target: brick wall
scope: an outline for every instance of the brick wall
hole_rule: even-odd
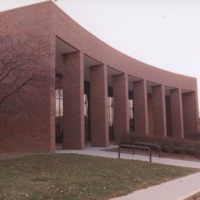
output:
[[[197,93],[196,79],[189,77],[180,75],[156,68],[133,59],[112,48],[92,35],[81,27],[50,1],[0,13],[0,34],[13,40],[10,41],[15,41],[26,38],[27,34],[34,34],[48,45],[44,48],[39,48],[43,56],[36,60],[38,64],[36,74],[40,75],[45,70],[46,76],[52,81],[48,81],[43,84],[37,82],[33,85],[27,87],[23,89],[24,94],[20,97],[20,95],[13,96],[6,104],[11,107],[6,110],[4,106],[0,113],[0,152],[21,152],[54,151],[55,147],[55,95],[54,86],[55,64],[55,38],[56,36],[75,48],[81,53],[82,57],[86,55],[96,60],[100,63],[119,71],[126,76],[131,76],[136,78],[140,82],[147,84],[151,82],[172,88],[178,89],[180,91],[191,91],[195,94],[190,99],[187,95],[183,95],[184,99],[183,106],[184,119],[187,130],[191,130],[187,122],[187,115],[191,115],[196,121],[198,108],[196,92]],[[137,99],[137,108],[135,108],[139,116],[136,120],[136,129],[145,134],[152,134],[155,129],[155,123],[153,126],[153,107],[149,108],[148,114],[148,104],[150,105],[152,100],[147,101],[146,96],[146,86],[142,85],[143,91],[139,90],[134,94],[141,95],[144,100],[141,104],[141,99]],[[78,116],[80,127],[75,127],[81,131],[80,137],[75,139],[79,141],[78,148],[84,148],[83,133],[83,116]],[[171,136],[172,133],[169,115],[171,112],[167,111],[167,126]],[[185,106],[193,103],[194,105],[191,113]],[[166,101],[167,108],[171,106],[172,102]],[[34,47],[36,43],[29,43],[30,47]],[[197,129],[197,122],[192,129]],[[137,121],[140,117],[144,121]],[[79,104],[83,100],[78,99]],[[142,108],[143,110],[142,116],[140,116]],[[80,96],[83,92],[83,86],[81,91]],[[175,102],[172,107],[176,107]],[[147,119],[149,115],[152,119]],[[84,69],[80,68],[80,71]]]
[[[54,52],[54,36],[52,32],[51,9],[50,4],[38,4],[33,6],[29,6],[0,13],[0,31],[1,35],[11,37],[10,43],[0,45],[11,45],[19,40],[25,42],[26,52],[33,50],[38,51],[34,61],[27,62],[24,66],[24,70],[30,69],[34,69],[35,78],[42,79],[42,81],[31,82],[31,84],[25,87],[21,91],[10,98],[2,105],[0,115],[0,152],[45,152],[54,151],[55,147],[54,130],[55,132],[54,105],[54,91],[52,83],[54,78],[55,59]],[[15,53],[22,53],[19,48]],[[39,44],[36,43],[36,37]]]

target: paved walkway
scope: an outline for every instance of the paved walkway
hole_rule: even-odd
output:
[[[148,200],[146,199],[153,200],[183,200],[187,198],[185,197],[191,196],[195,194],[200,192],[200,172],[195,174],[194,174],[181,178],[170,181],[162,184],[149,187],[145,189],[139,190],[125,196],[120,197],[111,199],[112,200]],[[101,148],[89,147],[83,150],[57,150],[56,153],[87,155],[93,156],[97,156],[111,158],[118,158],[117,152],[102,151],[106,149],[106,148]],[[159,158],[152,156],[152,162],[162,164],[175,166],[188,167],[200,169],[200,161],[190,161],[174,159],[166,158]],[[133,155],[129,154],[121,153],[121,159],[129,159],[147,161],[149,162],[149,157],[142,155]],[[107,148],[117,147],[118,146],[111,146]]]

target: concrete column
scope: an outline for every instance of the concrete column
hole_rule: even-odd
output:
[[[170,91],[170,95],[171,113],[171,120],[172,136],[175,137],[183,138],[184,136],[183,119],[182,99],[181,89],[175,89]]]
[[[153,114],[154,128],[154,132],[156,136],[161,136],[165,137],[167,136],[167,132],[166,115],[166,111],[165,94],[165,90],[164,85],[160,85],[152,87],[152,91],[153,105]]]
[[[146,80],[141,80],[133,83],[134,97],[133,101],[134,103],[134,115],[135,129],[135,133],[141,135],[147,135],[149,134],[148,115],[147,91]]]
[[[63,77],[63,91],[64,95],[63,108],[63,149],[83,149],[85,145],[84,126],[84,58],[82,52],[74,52],[76,53],[66,54],[63,57],[64,68]]]
[[[184,133],[198,132],[198,105],[197,96],[196,92],[188,92],[190,93],[185,93],[182,95],[183,101],[183,110],[184,128]]]
[[[94,66],[90,68],[90,102],[91,132],[91,140],[92,146],[96,146],[97,147],[101,146],[104,147],[109,145],[108,123],[108,107],[107,103],[108,93],[107,72],[107,67],[104,65],[100,65],[98,66]]]
[[[129,125],[128,106],[128,78],[127,74],[122,74],[114,76],[113,77],[113,88],[114,106],[114,140],[115,144],[118,144],[121,140],[123,135],[129,131]]]

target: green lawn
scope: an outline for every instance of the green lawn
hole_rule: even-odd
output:
[[[5,160],[0,160],[0,200],[17,200],[30,199],[34,200],[38,199],[47,200],[79,200],[104,200],[123,195],[139,189],[143,188],[186,175],[196,172],[198,170],[160,165],[147,162],[101,158],[95,157],[72,155],[45,154],[43,155],[33,155],[25,156],[21,158],[17,158]]]

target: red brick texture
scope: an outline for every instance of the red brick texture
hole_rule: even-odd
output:
[[[153,107],[152,94],[149,94],[147,95],[148,99],[148,123],[149,131],[149,135],[155,135],[154,128],[154,120],[153,111]]]
[[[3,110],[8,106],[8,111],[4,111],[0,113],[0,152],[55,152],[55,103],[54,94],[55,92],[51,83],[46,83],[43,84],[35,83],[24,88],[20,93],[23,94],[23,98],[18,95],[13,95],[2,107]],[[38,4],[34,6],[29,6],[0,13],[0,35],[2,36],[11,38],[11,42],[15,42],[19,39],[26,39],[28,35],[32,34],[35,37],[41,37],[41,43],[45,42],[47,45],[44,49],[40,49],[41,52],[45,52],[50,55],[42,58],[38,56],[38,62],[41,62],[41,68],[37,68],[39,75],[48,65],[48,68],[45,73],[53,83],[54,76],[52,76],[52,71],[54,75],[55,67],[55,57],[52,50],[55,50],[55,37],[51,37],[53,36],[51,24],[51,11],[48,4]],[[34,46],[37,44],[29,44],[26,46]],[[2,42],[0,48],[4,45]]]
[[[63,124],[63,148],[66,149],[80,149],[84,148],[84,92],[84,86],[83,63],[84,65],[83,55],[80,51],[75,53],[69,54],[64,55],[64,71],[63,75],[64,79],[63,90],[64,95]]]
[[[138,81],[134,82],[133,88],[134,96],[134,110],[135,128],[135,133],[138,134],[145,135],[149,135],[148,112],[147,91],[147,87],[145,79],[140,81]]]
[[[158,136],[161,136],[166,137],[167,133],[166,120],[166,112],[165,97],[165,93],[164,86],[162,85],[157,85],[159,86],[154,86],[152,87],[153,105],[153,110],[154,128],[154,134]]]
[[[197,121],[198,117],[197,88],[196,79],[162,70],[146,64],[127,56],[104,43],[84,29],[56,6],[53,2],[49,1],[0,13],[0,33],[4,36],[9,36],[15,41],[24,37],[29,33],[34,33],[48,44],[46,49],[39,49],[50,56],[37,59],[42,64],[38,69],[39,74],[44,69],[48,69],[47,76],[52,80],[49,84],[29,86],[23,90],[27,93],[23,97],[23,109],[16,109],[15,105],[19,99],[15,96],[11,100],[7,102],[13,108],[8,111],[0,111],[0,152],[53,152],[55,148],[55,79],[56,57],[60,50],[56,48],[56,38],[59,38],[67,44],[71,46],[77,51],[73,53],[64,52],[63,59],[63,79],[64,101],[64,123],[63,147],[66,149],[83,149],[85,145],[84,122],[84,71],[86,67],[84,64],[84,57],[87,56],[101,64],[100,65],[91,67],[90,71],[91,113],[90,119],[92,144],[94,146],[108,146],[108,141],[107,90],[108,86],[112,87],[114,100],[114,137],[116,145],[120,141],[121,135],[129,130],[128,101],[128,84],[133,86],[134,117],[135,129],[135,134],[171,136],[183,138],[185,133],[198,131],[198,125]],[[119,75],[109,74],[107,68],[114,70]],[[113,75],[113,85],[109,85],[108,81]],[[149,83],[155,83],[154,87]]]
[[[198,123],[198,113],[196,111],[198,110],[198,106],[197,101],[196,102],[197,97],[195,92],[189,92],[191,93],[186,93],[182,95],[183,103],[183,111],[184,129],[184,133],[188,133],[195,132],[197,131]]]
[[[182,138],[184,137],[183,128],[183,115],[182,102],[182,98],[180,89],[173,89],[175,90],[171,90],[170,96],[171,104],[171,120],[172,132],[172,136]]]
[[[113,76],[113,88],[114,106],[114,140],[115,144],[117,144],[121,141],[122,137],[123,134],[129,131],[129,125],[128,106],[128,87],[127,74],[119,74],[121,75],[117,75]]]
[[[108,105],[107,101],[108,93],[108,89],[107,84],[108,86],[107,79],[107,67],[103,65],[99,65],[101,66],[94,66],[90,68],[90,104],[91,132],[91,140],[92,146],[107,146],[109,145],[108,124]]]

